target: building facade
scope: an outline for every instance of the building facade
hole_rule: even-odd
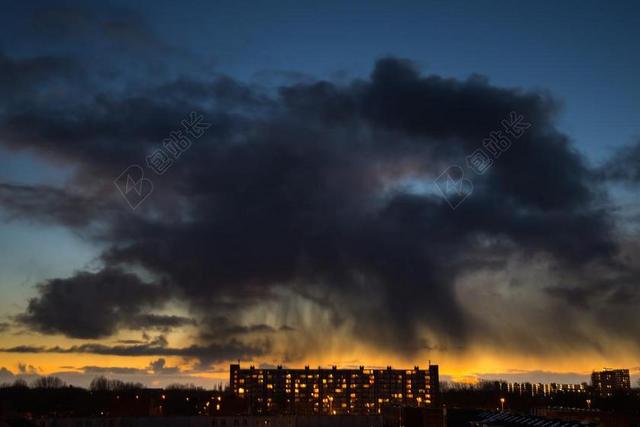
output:
[[[311,369],[307,366],[303,369],[287,369],[280,366],[274,369],[262,369],[253,367],[242,369],[237,363],[230,366],[230,389],[236,396],[246,399],[250,412],[256,414],[291,414],[310,415],[314,414],[337,415],[371,415],[382,414],[382,407],[397,405],[419,407],[431,406],[437,401],[439,392],[439,381],[438,366],[430,364],[427,370],[416,367],[412,369],[366,369],[362,366],[358,369],[339,369],[335,366],[329,369]]]
[[[587,383],[575,384],[545,383],[531,383],[527,382],[521,383],[513,382],[515,383],[500,382],[494,382],[495,389],[503,393],[514,394],[521,396],[529,396],[533,397],[538,396],[548,396],[558,394],[587,394],[589,391],[589,387]]]
[[[602,371],[594,371],[591,376],[592,386],[595,392],[601,396],[608,397],[612,396],[617,393],[624,392],[628,392],[630,389],[630,374],[628,369],[606,369]]]

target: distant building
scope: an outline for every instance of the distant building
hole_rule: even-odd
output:
[[[570,384],[550,383],[546,384],[540,383],[528,383],[530,382],[519,383],[495,382],[495,388],[501,392],[523,396],[548,396],[558,394],[587,394],[589,390],[587,383],[575,384]]]
[[[595,371],[592,373],[591,380],[594,392],[602,396],[609,397],[616,393],[627,392],[630,390],[630,375],[628,369],[606,369],[602,371]]]
[[[344,415],[370,415],[381,414],[383,407],[394,405],[417,407],[427,407],[436,402],[439,392],[438,365],[429,365],[428,369],[421,369],[417,366],[412,369],[366,369],[362,366],[358,369],[339,369],[335,367],[328,369],[311,369],[307,366],[303,369],[287,369],[280,366],[274,369],[263,369],[252,367],[242,370],[237,363],[230,366],[230,387],[233,394],[247,400],[250,412],[255,414]]]

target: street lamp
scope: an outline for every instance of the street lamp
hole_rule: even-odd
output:
[[[586,401],[589,411],[591,408],[591,403],[592,403],[591,399],[586,399]]]
[[[501,412],[504,412],[504,407],[505,399],[506,398],[502,397],[500,399],[501,408]]]

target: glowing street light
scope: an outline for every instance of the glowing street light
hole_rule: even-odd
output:
[[[506,398],[502,397],[500,399],[501,408],[501,412],[504,412],[504,407],[505,399]]]

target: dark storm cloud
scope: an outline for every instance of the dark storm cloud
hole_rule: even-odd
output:
[[[621,244],[621,255],[622,262],[616,263],[615,267],[599,266],[585,266],[583,270],[572,276],[564,275],[557,285],[544,287],[545,292],[561,303],[563,307],[576,310],[583,313],[588,313],[592,319],[597,319],[597,326],[606,329],[609,335],[618,337],[623,339],[631,337],[632,341],[640,334],[640,324],[632,320],[640,302],[640,260],[638,256],[640,249],[636,241],[631,242],[627,241]]]
[[[637,284],[640,279],[640,268],[627,267],[616,271],[596,272],[586,270],[579,278],[578,283],[564,283],[558,286],[544,288],[546,292],[555,297],[565,300],[567,305],[595,311],[599,306],[604,305],[614,310],[619,310],[627,306],[633,306],[640,303],[640,290]],[[615,320],[614,316],[600,320],[604,323]],[[639,265],[638,260],[634,260],[635,266]],[[593,274],[590,278],[588,273]]]
[[[160,357],[159,359],[152,361],[146,369],[127,367],[113,367],[91,366],[86,366],[78,368],[85,373],[94,374],[107,374],[130,375],[142,375],[153,374],[168,375],[177,374],[181,372],[178,367],[170,367],[166,365],[166,360]]]
[[[91,345],[77,347],[31,350],[104,354],[207,357],[216,360],[263,353],[264,348],[252,342],[219,341],[256,332],[276,333],[272,325],[210,322],[212,310],[225,320],[256,306],[281,302],[280,288],[323,304],[337,327],[350,320],[357,339],[410,352],[469,340],[474,330],[459,303],[454,285],[460,275],[496,262],[482,253],[545,255],[556,268],[572,271],[582,263],[609,262],[616,251],[606,199],[597,177],[553,124],[557,106],[547,94],[499,88],[476,76],[463,81],[421,75],[409,61],[388,58],[376,62],[370,78],[341,85],[325,81],[283,85],[276,94],[218,75],[209,82],[184,78],[124,93],[104,89],[86,104],[39,105],[0,115],[2,143],[14,149],[25,149],[75,165],[75,174],[70,185],[83,199],[69,198],[44,187],[1,186],[3,209],[24,218],[58,222],[81,230],[96,222],[102,225],[93,236],[108,247],[102,257],[106,270],[43,283],[20,320],[39,331],[88,338],[111,335],[120,328],[137,326],[143,319],[156,326],[189,324],[189,320],[152,317],[146,310],[162,306],[169,296],[181,297],[205,321],[200,323],[202,344],[181,350],[149,345],[107,347]],[[153,176],[156,190],[136,213],[128,212],[111,181],[129,164],[144,161],[145,154],[160,144],[190,111],[200,111],[213,126],[163,177]],[[406,191],[406,179],[427,186],[451,163],[460,164],[514,110],[534,125],[483,176],[474,176],[474,193],[454,212],[439,195],[428,191]],[[140,268],[170,284],[172,292],[117,269]],[[441,338],[444,344],[424,342],[419,332],[426,328]]]
[[[97,200],[79,195],[75,195],[61,189],[44,186],[38,187],[0,183],[0,206],[5,207],[5,214],[12,218],[27,218],[46,223],[60,224],[72,227],[83,227],[89,225],[93,219],[106,213],[100,209],[106,208]]]
[[[632,185],[640,183],[640,139],[618,150],[614,155],[601,169],[601,175],[606,179],[614,181],[618,181]]]
[[[201,335],[205,340],[218,339],[227,339],[233,337],[251,334],[268,334],[273,333],[277,330],[269,325],[263,324],[239,325],[222,316],[214,316],[216,317],[206,319],[206,328]]]
[[[0,94],[3,99],[3,107],[10,105],[18,107],[29,98],[31,102],[36,102],[46,89],[58,84],[80,77],[81,73],[76,64],[72,59],[53,56],[42,56],[19,60],[10,59],[4,53],[0,53]]]
[[[51,5],[47,7],[41,7],[32,15],[31,26],[26,35],[32,43],[41,43],[40,50],[60,50],[98,66],[97,73],[115,79],[113,66],[123,66],[115,63],[120,59],[127,58],[130,73],[135,74],[137,68],[141,68],[148,72],[154,67],[156,72],[161,73],[168,71],[168,60],[180,60],[182,71],[195,60],[194,56],[186,50],[173,46],[155,32],[140,15],[130,10],[92,5],[91,7]],[[100,56],[93,54],[98,50],[102,52]],[[161,56],[169,57],[162,61]]]
[[[177,367],[171,367],[166,365],[166,361],[163,357],[150,363],[149,368],[154,374],[158,374],[167,375],[179,373],[180,369]]]
[[[111,346],[90,343],[66,347],[17,346],[4,348],[0,348],[0,352],[37,354],[41,353],[76,354],[89,354],[123,356],[161,356],[165,357],[174,356],[198,360],[204,364],[208,364],[231,360],[249,360],[253,357],[257,357],[267,354],[270,348],[269,342],[264,340],[257,344],[247,345],[235,340],[230,340],[224,343],[202,346],[196,345],[180,348],[154,344],[147,344],[123,346]]]
[[[272,336],[278,333],[286,333],[296,330],[288,325],[283,325],[277,328],[263,323],[247,324],[239,324],[234,322],[223,316],[208,316],[203,319],[199,326],[200,328],[199,338],[206,342],[234,339],[242,339],[258,337],[267,337]]]
[[[170,315],[146,314],[142,314],[133,317],[130,322],[130,327],[138,329],[159,329],[165,331],[175,328],[192,325],[196,325],[196,320],[180,316]]]
[[[40,332],[47,333],[61,333],[74,338],[98,338],[111,335],[121,327],[139,328],[152,327],[167,328],[189,324],[190,320],[173,316],[162,316],[143,313],[144,309],[160,307],[171,297],[165,286],[144,283],[137,276],[114,269],[106,269],[96,273],[81,272],[69,278],[63,279],[53,279],[38,286],[39,295],[29,301],[26,311],[18,317],[19,321]]]
[[[108,374],[125,375],[142,374],[146,374],[146,370],[142,369],[126,367],[109,367],[89,366],[85,366],[79,369],[85,373],[94,374]]]

